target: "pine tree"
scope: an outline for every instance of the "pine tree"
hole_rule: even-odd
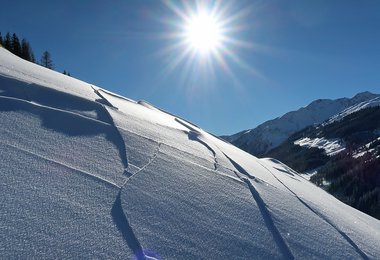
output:
[[[19,56],[21,56],[21,47],[19,39],[15,33],[13,33],[11,43],[12,52],[16,55]]]
[[[20,57],[26,60],[30,61],[35,62],[33,61],[34,57],[32,50],[29,43],[26,39],[22,39],[21,46],[21,53]],[[33,60],[32,58],[33,56]]]
[[[50,53],[48,51],[44,51],[41,58],[41,65],[47,68],[52,69],[53,69],[53,62],[52,62]]]
[[[12,51],[11,37],[9,31],[6,35],[4,42],[4,47],[8,50],[12,52],[13,50]]]
[[[64,75],[71,76],[70,72],[69,72],[65,70],[63,72]]]
[[[30,61],[34,63],[36,63],[35,57],[32,51],[31,53],[31,60]]]
[[[1,32],[0,33],[0,46],[3,46],[3,40]]]
[[[21,58],[22,58],[26,60],[30,61],[30,48],[28,42],[24,39],[22,39],[21,44]]]

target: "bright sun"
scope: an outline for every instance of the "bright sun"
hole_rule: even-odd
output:
[[[186,21],[185,32],[185,37],[187,42],[191,48],[204,54],[217,50],[220,47],[222,39],[222,32],[221,27],[217,19],[213,16],[205,12],[201,12],[192,16]]]
[[[160,53],[168,65],[163,67],[164,71],[163,75],[168,75],[178,68],[181,69],[179,76],[182,85],[186,85],[191,86],[191,91],[194,91],[202,86],[212,87],[218,78],[224,75],[230,76],[236,83],[238,80],[233,70],[238,67],[256,75],[256,71],[238,55],[243,48],[247,50],[253,48],[251,41],[247,42],[240,39],[245,36],[244,33],[245,29],[249,27],[244,24],[245,17],[249,15],[252,7],[245,4],[239,4],[239,1],[201,0],[188,1],[186,0],[163,0],[164,3],[175,15],[163,18],[163,22],[169,26],[170,30],[165,36],[169,41],[167,46]],[[219,74],[220,70],[224,74]]]

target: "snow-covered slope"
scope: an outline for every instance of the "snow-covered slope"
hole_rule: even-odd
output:
[[[307,181],[282,163],[269,159],[258,159],[223,141],[182,119],[162,111],[144,102],[137,102],[22,60],[0,48],[0,205],[0,255],[4,258],[85,258],[156,259],[232,259],[353,258],[380,258],[380,222],[342,203]]]
[[[323,138],[313,138],[305,137],[294,141],[294,145],[304,146],[309,148],[313,147],[318,148],[324,150],[325,154],[328,156],[332,156],[339,153],[344,150],[345,150],[345,146],[343,141],[339,139],[335,139],[331,140]]]
[[[317,100],[311,103],[307,106],[299,109],[296,111],[292,111],[278,118],[265,122],[254,129],[246,130],[230,136],[223,136],[224,139],[249,152],[257,156],[262,155],[281,144],[284,141],[292,134],[308,126],[319,124],[330,119],[331,121],[338,120],[349,114],[364,108],[379,105],[380,103],[380,95],[367,92],[356,94],[353,98],[343,98],[334,100],[324,99]]]

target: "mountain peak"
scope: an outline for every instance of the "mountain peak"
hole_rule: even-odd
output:
[[[361,92],[355,95],[352,99],[352,100],[356,100],[360,101],[359,100],[363,101],[375,98],[376,97],[380,96],[379,94],[375,94],[368,91],[363,91],[365,92]]]

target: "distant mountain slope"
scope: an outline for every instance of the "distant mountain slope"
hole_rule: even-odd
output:
[[[308,181],[285,165],[274,159],[259,159],[217,138],[185,120],[156,108],[146,102],[137,102],[89,84],[25,61],[0,48],[0,256],[5,259],[47,259],[288,259],[378,259],[380,255],[380,221],[373,218],[343,203]]]
[[[380,219],[380,106],[368,107],[346,115],[338,120],[330,120],[326,123],[316,126],[306,128],[294,134],[279,146],[266,153],[265,156],[273,157],[280,160],[299,172],[312,172],[315,174],[310,178],[313,182],[322,187],[344,202],[377,218]]]
[[[260,156],[279,145],[291,135],[300,130],[308,126],[321,123],[329,119],[334,120],[333,115],[337,120],[341,116],[372,105],[380,103],[380,95],[368,92],[364,92],[358,94],[352,98],[344,98],[333,100],[325,99],[321,99],[314,101],[307,106],[288,113],[278,118],[266,122],[253,129],[243,131],[230,136],[223,136],[224,139],[244,150],[256,156]]]

